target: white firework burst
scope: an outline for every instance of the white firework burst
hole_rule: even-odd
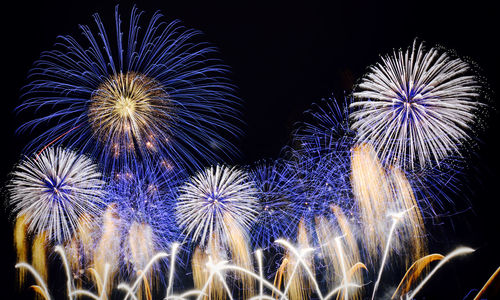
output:
[[[184,233],[191,235],[193,241],[198,241],[201,246],[206,245],[209,239],[214,235],[226,241],[234,225],[244,230],[248,231],[257,214],[258,202],[256,195],[257,191],[245,172],[234,167],[218,166],[210,167],[203,171],[196,174],[190,181],[180,187],[180,194],[176,208],[178,224],[184,228]]]
[[[52,147],[46,149],[38,155],[31,158],[26,158],[15,168],[8,186],[9,192],[9,204],[12,208],[13,213],[20,215],[25,215],[28,225],[28,231],[35,234],[46,232],[50,240],[59,243],[68,239],[77,227],[79,218],[88,218],[90,223],[102,214],[103,181],[97,167],[90,158],[65,149]]]
[[[350,105],[354,110],[351,116],[353,122],[352,127],[357,133],[357,141],[371,143],[385,162],[414,168],[418,165],[422,167],[439,161],[451,154],[458,154],[459,147],[469,138],[471,124],[475,120],[477,110],[481,104],[474,99],[479,96],[478,91],[480,87],[468,64],[461,59],[452,57],[449,52],[437,48],[425,49],[422,43],[419,44],[415,41],[412,47],[403,52],[399,51],[382,58],[382,62],[372,66],[355,91],[354,96],[357,100]]]

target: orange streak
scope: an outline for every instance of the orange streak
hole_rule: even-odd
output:
[[[391,298],[392,299],[396,298],[397,294],[403,295],[407,293],[410,289],[412,284],[420,275],[431,262],[438,260],[443,260],[444,256],[440,254],[431,254],[426,256],[419,259],[415,262],[412,265],[407,271]]]
[[[486,290],[493,282],[493,281],[500,273],[500,266],[493,274],[482,288],[474,299],[475,300],[479,300]]]
[[[43,151],[54,143],[56,142],[67,134],[73,131],[74,130],[79,128],[82,124],[79,125],[73,128],[62,134],[53,140],[45,146],[38,152],[36,156],[38,157]]]

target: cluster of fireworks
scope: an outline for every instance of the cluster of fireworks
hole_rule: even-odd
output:
[[[126,28],[116,10],[115,32],[107,32],[98,14],[94,16],[98,32],[81,25],[85,40],[81,42],[70,36],[61,37],[55,49],[43,53],[33,69],[19,111],[35,111],[36,118],[20,127],[20,132],[38,127],[46,129],[26,147],[27,156],[16,166],[7,185],[9,191],[7,204],[15,220],[14,237],[20,286],[28,282],[27,271],[34,276],[36,294],[49,300],[49,264],[56,259],[47,253],[58,252],[67,276],[67,297],[150,299],[163,295],[167,299],[250,299],[356,299],[381,297],[380,284],[388,264],[404,265],[409,269],[391,295],[395,299],[412,299],[445,261],[474,250],[461,247],[447,255],[428,254],[425,225],[426,215],[435,211],[433,194],[424,184],[426,176],[447,175],[448,159],[459,157],[464,146],[469,143],[481,109],[480,84],[468,64],[450,52],[439,48],[426,49],[422,43],[382,58],[340,105],[332,98],[315,105],[309,113],[310,121],[299,125],[281,158],[243,166],[230,166],[222,162],[237,152],[230,139],[239,135],[239,102],[226,75],[227,69],[217,57],[217,50],[203,42],[199,31],[184,28],[177,22],[165,23],[158,12],[141,28],[142,13],[133,8]],[[431,271],[430,263],[440,261]]]

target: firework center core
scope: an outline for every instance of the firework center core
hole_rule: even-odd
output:
[[[120,149],[128,147],[132,144],[154,148],[155,143],[150,137],[163,136],[168,130],[166,124],[171,115],[172,107],[168,94],[160,83],[154,79],[139,73],[129,72],[112,75],[100,84],[92,96],[88,111],[88,115],[93,131],[102,141],[112,144],[114,148]]]

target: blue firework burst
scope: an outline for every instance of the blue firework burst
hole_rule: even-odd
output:
[[[333,153],[340,155],[345,155],[345,152],[350,150],[350,148],[353,144],[355,133],[349,127],[349,105],[352,101],[352,97],[346,97],[339,103],[337,99],[333,98],[322,99],[319,103],[313,103],[312,108],[305,112],[306,121],[303,122],[294,133],[294,149],[308,156],[327,156]]]
[[[168,251],[171,243],[179,239],[179,232],[176,225],[174,215],[174,208],[177,195],[177,189],[183,177],[182,173],[176,174],[162,172],[160,168],[152,169],[147,169],[141,168],[136,173],[126,172],[117,174],[110,184],[107,190],[107,201],[113,204],[116,209],[116,214],[120,218],[124,236],[126,240],[134,230],[151,230],[146,234],[150,235],[154,252],[163,251]],[[129,256],[131,244],[125,241],[122,251],[125,257]]]
[[[256,221],[251,230],[251,237],[256,248],[268,248],[274,245],[275,240],[281,238],[289,239],[295,234],[297,225],[299,220],[293,210],[291,204],[292,198],[295,190],[298,186],[295,181],[287,164],[281,160],[267,162],[265,161],[258,163],[250,169],[249,175],[257,190],[257,197],[260,203],[260,207]]]
[[[162,15],[157,11],[145,27],[141,27],[143,13],[133,7],[127,27],[123,25],[117,6],[115,13],[115,32],[107,32],[99,14],[94,15],[96,31],[85,25],[79,26],[85,38],[81,41],[71,36],[61,36],[54,50],[43,52],[31,71],[29,77],[31,81],[25,88],[24,101],[19,110],[35,110],[39,116],[21,126],[17,132],[22,132],[48,123],[48,127],[28,145],[28,150],[38,150],[54,143],[61,143],[93,154],[101,161],[108,171],[120,171],[124,166],[131,169],[138,163],[162,164],[168,168],[176,167],[191,168],[232,156],[236,153],[235,147],[228,141],[239,135],[239,129],[232,123],[239,123],[237,106],[239,101],[233,94],[232,86],[225,76],[229,69],[217,59],[216,49],[201,41],[201,32],[185,28],[176,21],[169,23],[162,21]]]
[[[302,123],[294,133],[293,146],[287,150],[289,168],[295,179],[297,187],[292,204],[297,214],[301,216],[307,221],[312,221],[315,215],[330,215],[333,206],[349,209],[352,205],[352,197],[349,179],[350,173],[350,149],[353,144],[353,137],[349,129],[348,122],[347,105],[341,106],[332,97],[314,105],[307,113],[308,120]],[[349,98],[343,101],[348,102]]]

